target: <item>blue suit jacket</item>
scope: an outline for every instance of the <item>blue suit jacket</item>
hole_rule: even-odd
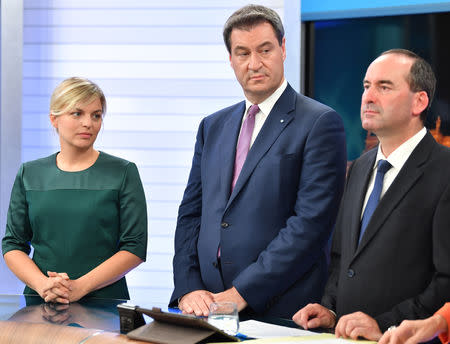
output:
[[[175,287],[170,304],[175,306],[178,298],[191,291],[203,289],[218,293],[234,286],[256,313],[290,318],[296,311],[307,303],[320,301],[327,275],[325,248],[333,227],[344,185],[346,160],[345,145],[345,135],[341,118],[334,110],[309,98],[298,94],[288,85],[270,113],[249,152],[232,194],[231,189],[236,145],[245,108],[244,101],[206,117],[201,123],[198,131],[191,171],[179,212],[175,238],[175,254],[173,262]],[[217,264],[217,254],[220,245],[222,276]]]

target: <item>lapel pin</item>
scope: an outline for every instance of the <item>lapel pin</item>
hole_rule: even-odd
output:
[[[284,119],[282,119],[281,118],[280,123],[283,123],[284,121]]]

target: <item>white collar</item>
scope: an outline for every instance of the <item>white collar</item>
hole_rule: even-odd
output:
[[[387,160],[393,167],[397,169],[401,169],[406,161],[409,157],[413,151],[423,138],[426,135],[427,131],[425,127],[424,127],[410,138],[398,147],[390,154],[387,159],[382,152],[381,147],[381,143],[378,147],[377,155],[374,167],[374,169],[377,168],[378,161],[382,159]]]
[[[269,116],[268,115],[282,94],[285,90],[287,86],[287,82],[285,78],[283,82],[268,98],[267,98],[262,102],[258,105],[259,109],[265,116]],[[246,114],[248,111],[249,107],[253,105],[247,98],[246,100]]]

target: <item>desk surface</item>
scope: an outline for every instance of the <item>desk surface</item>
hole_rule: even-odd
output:
[[[68,305],[44,303],[42,299],[38,296],[10,295],[0,295],[0,343],[35,343],[34,339],[45,336],[51,343],[115,343],[140,343],[130,340],[125,336],[119,335],[120,325],[117,305],[127,301],[123,300],[100,299],[92,298]],[[157,305],[163,309],[165,305]]]
[[[37,343],[36,338],[44,337],[52,343],[142,343],[130,340],[125,336],[120,334],[120,324],[117,305],[128,301],[124,300],[116,300],[91,298],[67,305],[46,303],[38,296],[10,295],[0,295],[0,343]],[[278,318],[252,318],[258,320],[291,327],[297,327],[292,321]],[[159,307],[163,310],[167,310],[167,304],[147,304],[142,300],[134,300],[130,302],[145,308]],[[250,317],[241,316],[241,320],[246,320]],[[147,323],[153,320],[146,317]]]
[[[86,328],[93,328],[102,330],[119,332],[120,328],[117,307],[120,303],[127,302],[127,300],[117,300],[92,298],[78,302],[69,305],[45,303],[39,296],[9,295],[0,295],[0,320],[4,321],[8,320],[11,321],[65,325],[73,327]],[[143,307],[150,306],[156,306],[162,309],[167,309],[167,304],[151,305],[136,302],[135,304]]]

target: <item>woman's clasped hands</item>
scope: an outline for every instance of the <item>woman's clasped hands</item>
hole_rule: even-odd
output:
[[[48,271],[47,272],[48,277],[46,277],[42,286],[39,291],[39,295],[43,298],[45,302],[61,303],[66,304],[77,301],[85,295],[80,286],[80,282],[77,280],[71,280],[66,272],[60,273]]]

